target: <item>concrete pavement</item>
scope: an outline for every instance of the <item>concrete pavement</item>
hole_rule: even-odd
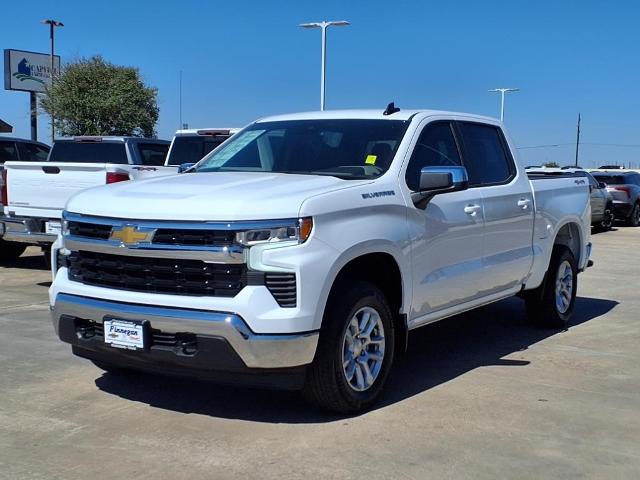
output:
[[[274,478],[373,479],[617,478],[640,479],[640,278],[640,229],[620,227],[615,231],[593,235],[595,267],[580,276],[577,309],[571,328],[562,332],[535,329],[527,325],[522,301],[513,298],[411,333],[409,352],[394,371],[382,402],[372,411],[349,419],[323,414],[306,405],[296,393],[238,389],[197,382],[133,374],[125,377],[111,375],[72,355],[68,346],[56,340],[48,315],[47,288],[50,278],[34,248],[11,266],[0,267],[0,479],[189,479]]]

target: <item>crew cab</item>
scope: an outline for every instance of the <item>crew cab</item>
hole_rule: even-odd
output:
[[[134,137],[98,137],[94,136],[55,140],[46,162],[21,161],[5,163],[3,174],[2,191],[4,214],[0,219],[4,233],[3,241],[42,246],[48,259],[48,248],[55,240],[60,230],[61,214],[68,199],[77,192],[90,187],[123,181],[177,173],[177,168],[164,166],[169,145],[169,141]],[[21,252],[18,248],[13,254],[18,257]]]
[[[326,111],[276,116],[258,120],[239,132],[184,174],[81,191],[67,202],[62,233],[51,254],[55,264],[50,303],[55,333],[78,355],[113,373],[124,369],[209,378],[224,382],[301,389],[306,398],[327,409],[346,413],[365,409],[379,397],[395,358],[405,349],[410,330],[516,294],[524,298],[530,320],[551,327],[566,327],[573,312],[579,272],[588,267],[591,247],[589,189],[585,178],[569,172],[564,175],[526,174],[502,125],[498,120],[469,114],[422,110],[404,111],[391,104],[384,110]]]

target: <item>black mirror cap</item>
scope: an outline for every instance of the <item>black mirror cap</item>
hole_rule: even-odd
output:
[[[182,173],[192,168],[197,163],[182,163],[184,164],[180,164],[178,168],[178,173]]]
[[[439,166],[437,167],[425,167],[421,170],[420,177],[420,192],[433,194],[465,190],[468,188],[468,175],[465,167],[459,166]]]
[[[607,186],[608,185],[604,182],[598,182],[598,185],[600,189],[605,189]]]

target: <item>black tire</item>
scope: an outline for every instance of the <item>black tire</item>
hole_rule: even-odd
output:
[[[538,326],[550,328],[566,328],[573,313],[578,283],[577,280],[577,267],[575,259],[571,251],[565,246],[559,245],[555,247],[551,257],[550,265],[542,285],[536,289],[529,292],[525,295],[525,300],[528,318],[530,322]],[[568,308],[563,312],[556,302],[556,284],[560,268],[566,261],[570,267],[572,278],[572,285]]]
[[[51,270],[52,266],[51,257],[51,247],[42,247],[42,250],[44,262],[48,270]]]
[[[395,335],[393,317],[388,303],[383,293],[374,285],[366,282],[354,281],[336,286],[325,310],[318,346],[314,360],[307,373],[303,394],[306,399],[323,409],[344,414],[352,413],[364,410],[373,404],[381,393],[394,359]],[[363,391],[357,391],[351,385],[343,368],[344,341],[346,332],[352,318],[364,308],[374,309],[378,314],[384,331],[384,351],[381,365],[375,378],[370,387]],[[357,353],[353,362],[354,370],[359,368],[355,366],[359,357]]]
[[[13,242],[8,242],[0,239],[0,260],[3,261],[14,260],[21,256],[28,246],[25,244]]]
[[[615,221],[615,217],[612,205],[607,205],[604,212],[603,217],[601,221],[598,225],[599,230],[603,231],[607,231],[611,230]]]
[[[633,227],[638,227],[640,224],[640,204],[636,203],[633,207],[627,219],[627,225]]]

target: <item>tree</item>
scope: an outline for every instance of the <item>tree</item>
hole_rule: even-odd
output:
[[[95,56],[89,59],[82,59],[65,65],[52,87],[48,88],[41,101],[42,108],[50,115],[53,109],[55,116],[55,128],[58,133],[65,136],[94,135],[124,135],[150,137],[155,135],[154,127],[158,119],[159,111],[157,104],[157,89],[144,85],[137,68],[118,66],[105,61],[101,56]]]
[[[547,161],[549,162],[544,163],[544,167],[551,168],[559,168],[560,166],[557,162],[551,161]]]

